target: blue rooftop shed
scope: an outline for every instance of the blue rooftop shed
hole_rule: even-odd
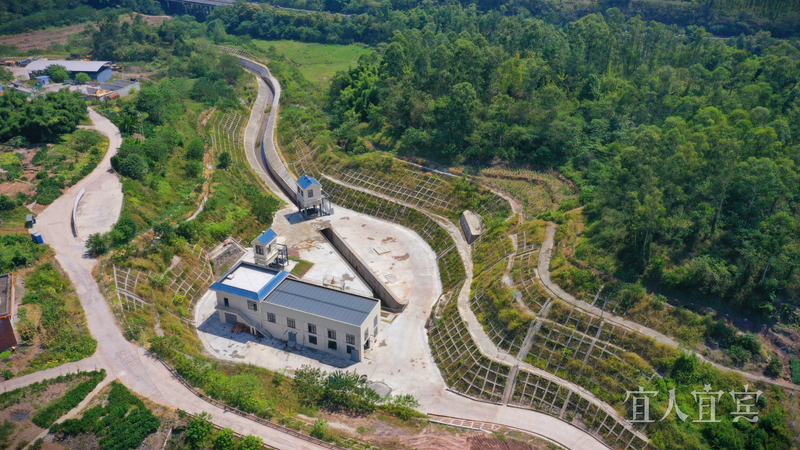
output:
[[[34,78],[38,81],[42,86],[50,84],[50,77],[45,75],[46,76],[38,76]]]

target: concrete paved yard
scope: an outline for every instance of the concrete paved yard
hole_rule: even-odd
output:
[[[75,220],[76,229],[79,238],[86,239],[93,233],[105,233],[111,230],[113,226],[120,217],[123,200],[123,193],[121,189],[119,180],[112,173],[98,183],[88,187],[86,192],[78,204]]]
[[[259,340],[246,333],[233,334],[229,325],[220,322],[214,308],[215,297],[209,293],[199,302],[195,313],[199,334],[207,349],[219,358],[253,364],[274,370],[285,370],[290,373],[306,364],[329,371],[339,368],[346,368],[368,376],[371,380],[383,382],[396,394],[411,393],[420,396],[443,390],[444,386],[429,355],[424,326],[431,307],[441,293],[435,254],[419,236],[411,230],[336,206],[334,215],[309,221],[296,221],[288,211],[278,212],[273,228],[277,233],[279,242],[285,242],[297,256],[315,263],[315,267],[304,278],[318,283],[325,274],[343,272],[355,274],[316,229],[329,223],[362,259],[368,262],[373,270],[399,298],[410,301],[404,312],[383,321],[378,347],[367,353],[363,362],[357,363],[300,347],[291,349],[282,341],[265,339]]]

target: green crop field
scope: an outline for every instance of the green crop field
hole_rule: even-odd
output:
[[[274,41],[252,40],[260,49],[267,50],[273,46],[277,52],[282,54],[298,65],[298,69],[305,78],[321,88],[326,87],[334,75],[340,71],[346,71],[351,67],[355,67],[361,55],[370,53],[371,50],[355,45],[331,45],[315,43],[306,43],[284,40]]]

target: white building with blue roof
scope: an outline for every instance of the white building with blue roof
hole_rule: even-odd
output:
[[[254,253],[254,261],[256,264],[269,265],[282,269],[288,265],[288,250],[286,246],[277,242],[277,234],[270,228],[265,231],[251,242]]]
[[[330,201],[324,194],[321,184],[313,177],[303,174],[297,181],[297,205],[299,210],[305,215],[313,214],[326,215],[330,214]]]
[[[217,308],[221,322],[234,325],[238,323],[243,324],[255,335],[262,335],[301,345],[355,361],[362,361],[365,352],[375,347],[380,329],[380,300],[301,281],[290,276],[288,272],[241,261],[209,287],[217,296]]]

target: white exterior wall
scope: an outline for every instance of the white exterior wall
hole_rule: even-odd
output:
[[[381,325],[380,314],[380,302],[376,301],[372,311],[361,326],[357,326],[302,312],[266,302],[257,302],[258,311],[249,310],[246,298],[221,292],[216,292],[218,306],[224,307],[224,299],[228,298],[228,307],[237,310],[237,312],[219,311],[220,321],[226,323],[226,313],[239,315],[244,314],[253,322],[257,323],[275,338],[285,341],[289,341],[289,332],[296,333],[296,342],[301,345],[338,356],[345,359],[352,359],[351,355],[347,353],[347,346],[352,345],[358,352],[357,362],[363,360],[364,352],[364,333],[369,330],[370,350],[377,348],[375,328],[375,322],[379,334]],[[333,350],[328,348],[328,329],[336,332],[337,349]],[[347,333],[355,336],[355,345],[347,344],[346,338]],[[308,332],[308,324],[316,325],[316,335]],[[289,328],[286,321],[291,318],[295,320],[295,328]],[[268,322],[268,313],[275,314],[275,323]],[[310,343],[309,336],[317,336],[317,345]],[[238,321],[247,325],[248,322],[237,317]]]
[[[302,207],[305,208],[314,206],[321,205],[322,193],[322,189],[320,186],[312,185],[307,189],[303,190],[298,184],[297,188],[298,192],[298,200]]]
[[[273,260],[277,253],[277,239],[274,239],[266,244],[267,245],[262,245],[258,239],[254,239],[251,243],[254,250],[254,261],[261,264],[265,265]],[[260,246],[262,254],[257,253]]]

